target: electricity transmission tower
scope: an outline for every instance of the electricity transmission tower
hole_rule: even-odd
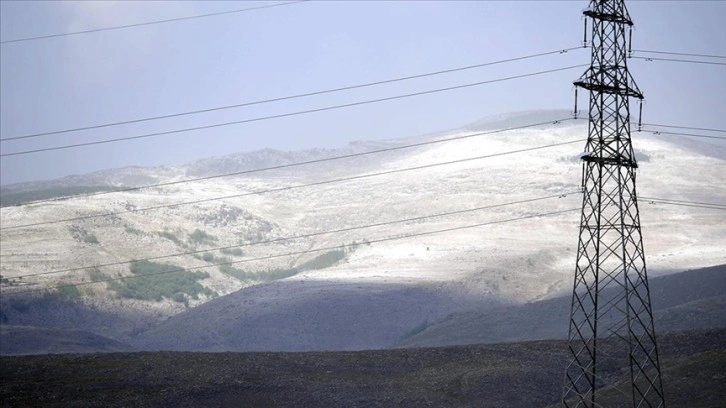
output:
[[[570,315],[568,348],[571,359],[566,369],[562,403],[566,407],[665,407],[640,224],[635,181],[637,165],[631,142],[629,98],[633,97],[642,100],[643,96],[629,73],[627,65],[629,34],[633,24],[623,0],[591,0],[586,12],[585,30],[587,34],[587,20],[592,20],[591,65],[575,85],[589,91],[589,122],[588,139],[583,156],[583,200],[576,267]]]

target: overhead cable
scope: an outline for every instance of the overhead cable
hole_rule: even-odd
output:
[[[245,244],[204,249],[131,260],[58,270],[34,274],[19,275],[9,278],[15,281],[24,278],[79,271],[104,267],[122,265],[142,261],[151,261],[201,253],[253,246],[313,237],[317,236],[371,228],[395,224],[466,213],[544,200],[554,198],[562,198],[577,193],[581,191],[571,191],[565,193],[485,206],[461,210],[377,223],[344,228],[313,233],[274,239]],[[676,200],[642,196],[638,198],[651,204],[677,205],[691,207],[710,209],[726,210],[726,204],[707,203],[683,200]],[[247,262],[269,258],[265,257],[234,262],[236,263]],[[228,263],[203,266],[205,267],[227,265]],[[326,249],[336,249],[341,247],[337,246]],[[574,209],[565,211],[574,211]],[[179,269],[182,271],[187,269]]]
[[[569,117],[549,121],[470,134],[447,138],[380,149],[357,153],[348,154],[312,160],[254,169],[186,179],[131,187],[127,187],[84,194],[58,197],[27,202],[16,206],[25,206],[66,200],[72,198],[83,198],[123,192],[137,191],[144,189],[175,185],[220,178],[244,175],[267,171],[276,170],[326,162],[394,151],[459,140],[510,131],[550,124],[555,124],[571,120],[588,120],[584,118],[578,118]],[[721,129],[694,127],[649,123],[641,123],[646,126],[697,130],[726,133],[726,130]],[[706,135],[687,134],[686,137],[711,137]],[[646,129],[645,132],[657,132],[659,131]],[[682,135],[679,133],[668,133],[672,135]],[[638,125],[635,121],[631,125]]]
[[[719,65],[726,66],[726,63],[707,61],[690,60],[682,59],[665,58],[647,57],[632,56],[628,58],[635,59],[639,59],[647,61],[657,61],[676,62],[687,63],[700,64],[715,65]]]
[[[215,16],[226,15],[276,7],[285,6],[301,3],[308,0],[300,0],[283,3],[271,4],[240,9],[217,12],[183,17],[160,20],[138,23],[128,24],[117,26],[92,29],[70,32],[38,36],[29,37],[0,41],[0,44],[16,43],[69,36],[115,30],[174,22],[211,17]]]
[[[266,171],[277,170],[332,161],[352,158],[389,152],[436,144],[462,140],[516,130],[551,124],[555,124],[575,119],[568,117],[554,120],[519,126],[461,135],[447,138],[415,143],[391,147],[356,153],[347,154],[324,158],[247,170],[186,179],[145,185],[133,187],[128,187],[85,194],[73,195],[33,201],[22,204],[18,206],[24,206],[42,203],[66,200],[70,198],[83,198],[122,192],[136,191],[144,189],[183,184],[220,178],[252,174]]]
[[[304,93],[261,100],[214,107],[190,111],[114,122],[73,128],[4,138],[0,139],[0,142],[33,138],[44,136],[104,128],[122,125],[139,123],[211,112],[263,104],[320,95],[404,81],[463,71],[478,68],[539,57],[555,54],[562,54],[582,47],[573,47],[565,49],[560,49],[501,60],[465,66],[432,72],[399,77],[391,79],[371,82],[335,88]]]
[[[640,197],[641,199],[653,204],[661,204],[699,208],[709,209],[726,210],[726,204],[710,203],[701,202],[697,202],[682,200],[677,200],[657,198],[647,197]]]
[[[219,197],[209,198],[170,204],[159,205],[141,208],[83,216],[49,221],[0,227],[0,231],[61,223],[113,216],[124,214],[131,213],[190,205],[261,194],[286,191],[341,182],[356,180],[425,169],[503,156],[544,149],[576,143],[583,143],[585,139],[569,141],[491,154],[417,166],[360,175],[339,178],[303,184],[270,189],[249,192]]]
[[[71,284],[66,284],[44,288],[30,289],[10,292],[5,290],[5,294],[12,295],[31,292],[44,291],[50,289],[60,289],[66,287],[75,287],[144,277],[184,272],[184,271],[205,269],[222,266],[227,266],[256,261],[260,261],[292,256],[297,256],[306,254],[340,249],[343,245],[326,247],[266,256],[242,260],[217,263],[196,267],[175,269],[161,272],[142,274]],[[578,208],[571,208],[571,209],[540,213],[501,220],[448,228],[431,231],[415,233],[405,235],[369,240],[365,243],[370,244],[406,239],[415,237],[426,236],[475,228],[486,226],[511,222],[534,218],[556,215],[581,210]]]
[[[664,131],[649,129],[642,129],[641,132],[649,132],[655,135],[663,135],[680,136],[691,137],[702,138],[717,139],[726,140],[726,136],[721,136],[709,135],[689,133],[677,132],[672,132]]]
[[[650,50],[634,49],[631,51],[638,53],[664,54],[665,55],[688,56],[692,57],[713,58],[726,59],[726,56],[710,54],[687,53],[681,52]]]
[[[659,127],[666,128],[684,129],[689,130],[693,130],[713,132],[726,133],[726,129],[709,128],[697,127],[693,127],[674,125],[661,124],[649,123],[642,123],[643,126]],[[635,121],[630,123],[634,125],[638,125]]]
[[[415,217],[349,227],[272,239],[244,244],[209,248],[198,250],[167,254],[152,257],[78,267],[31,274],[14,276],[8,279],[16,280],[24,278],[79,271],[97,268],[128,264],[138,261],[151,261],[189,255],[193,255],[207,252],[218,251],[283,242],[300,239],[316,237],[322,235],[334,234],[391,225],[424,220],[468,213],[491,209],[540,201],[555,198],[563,198],[569,195],[579,193],[578,189],[572,191],[558,194],[496,204],[492,204],[473,208],[451,211]]]
[[[241,120],[173,130],[167,131],[88,142],[71,144],[45,148],[36,149],[0,154],[0,157],[5,157],[31,154],[41,152],[75,148],[79,147],[112,143],[123,141],[134,140],[172,134],[208,129],[281,118],[307,114],[389,101],[461,89],[510,80],[540,75],[579,68],[586,66],[588,64],[580,64],[570,66],[517,75],[489,80],[411,93],[349,103],[274,115]]]

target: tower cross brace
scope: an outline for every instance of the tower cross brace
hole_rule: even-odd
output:
[[[642,240],[635,180],[638,166],[633,151],[630,128],[630,98],[643,99],[642,94],[628,71],[627,62],[629,41],[626,36],[633,24],[623,0],[591,0],[588,9],[583,13],[591,22],[591,65],[574,85],[589,91],[589,117],[588,138],[582,159],[583,171],[582,179],[583,201],[569,325],[568,348],[570,359],[565,371],[562,403],[564,407],[665,407],[656,338]]]

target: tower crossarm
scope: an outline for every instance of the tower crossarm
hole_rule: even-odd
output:
[[[626,32],[633,24],[623,0],[591,0],[589,9],[583,13],[592,20],[591,65],[574,85],[589,91],[589,116],[588,135],[585,151],[581,156],[583,200],[569,324],[568,349],[571,353],[570,363],[566,366],[562,402],[565,407],[591,408],[608,406],[657,408],[665,406],[646,268],[635,182],[638,164],[634,156],[630,128],[630,98],[644,98],[627,68],[628,36]],[[608,393],[608,389],[627,390],[618,394]]]

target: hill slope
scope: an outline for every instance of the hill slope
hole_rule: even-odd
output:
[[[568,330],[567,320],[570,310],[571,297],[566,296],[517,306],[454,314],[399,342],[398,346],[411,347],[490,343],[565,338]],[[714,267],[684,272],[656,278],[650,280],[652,302],[656,328],[660,332],[703,328],[726,327],[726,264]]]
[[[416,407],[541,407],[557,403],[561,392],[562,373],[567,360],[565,344],[556,340],[524,343],[356,352],[264,353],[179,353],[161,352],[0,357],[0,400],[11,406],[166,406],[185,407],[208,406],[266,407],[368,407],[375,406]],[[726,405],[726,390],[723,386],[723,368],[726,364],[726,329],[660,335],[659,342],[668,407],[716,407]]]
[[[387,348],[395,345],[405,347],[489,343],[566,338],[570,298],[563,297],[521,305],[502,306],[497,302],[484,303],[480,300],[478,311],[462,311],[462,306],[475,304],[476,299],[459,299],[460,303],[454,303],[455,293],[447,292],[441,287],[431,287],[426,290],[420,285],[342,285],[329,282],[310,282],[303,280],[287,280],[282,282],[245,289],[172,317],[131,340],[140,349],[196,351],[274,351],[345,350]],[[726,308],[721,307],[726,299],[726,265],[654,278],[650,281],[658,331],[667,331],[726,326]],[[443,319],[452,310],[456,312]]]
[[[133,347],[113,339],[101,336],[83,330],[72,330],[52,329],[23,326],[0,325],[0,355],[35,354],[68,353],[113,352],[129,352],[134,351]]]
[[[586,121],[568,121],[479,136],[477,130],[499,129],[568,116],[564,111],[545,111],[505,115],[449,132],[409,139],[358,143],[343,149],[296,152],[265,151],[230,155],[172,168],[111,170],[42,188],[77,186],[133,186],[149,181],[171,183],[190,177],[391,148],[395,150],[347,159],[129,191],[0,209],[3,230],[0,251],[3,296],[0,300],[0,320],[15,325],[87,330],[124,341],[168,318],[244,288],[253,300],[283,298],[288,310],[270,316],[286,321],[299,301],[312,306],[304,308],[292,333],[316,333],[304,327],[316,322],[347,323],[347,332],[355,330],[355,321],[344,316],[382,316],[381,327],[369,331],[381,335],[355,347],[377,347],[452,312],[492,305],[521,304],[565,294],[570,288],[578,222],[580,167],[578,159],[586,132]],[[718,210],[648,203],[642,199],[641,217],[651,276],[694,268],[726,263],[726,220]],[[700,154],[698,149],[649,134],[636,134],[635,148],[639,159],[638,186],[641,196],[708,202],[726,202],[726,159]],[[46,291],[68,297],[51,320],[41,307]],[[314,300],[318,289],[336,299],[355,298],[345,310],[325,299]],[[384,302],[371,302],[357,287],[385,292]],[[163,272],[172,268],[186,271],[149,278],[141,276],[144,271]],[[56,286],[78,284],[78,289],[60,293]],[[268,320],[264,318],[244,332],[251,333]],[[27,193],[32,187],[2,190]],[[155,258],[145,264],[129,260]],[[315,340],[300,338],[300,343],[314,344]],[[199,326],[194,329],[213,332],[213,328]]]

